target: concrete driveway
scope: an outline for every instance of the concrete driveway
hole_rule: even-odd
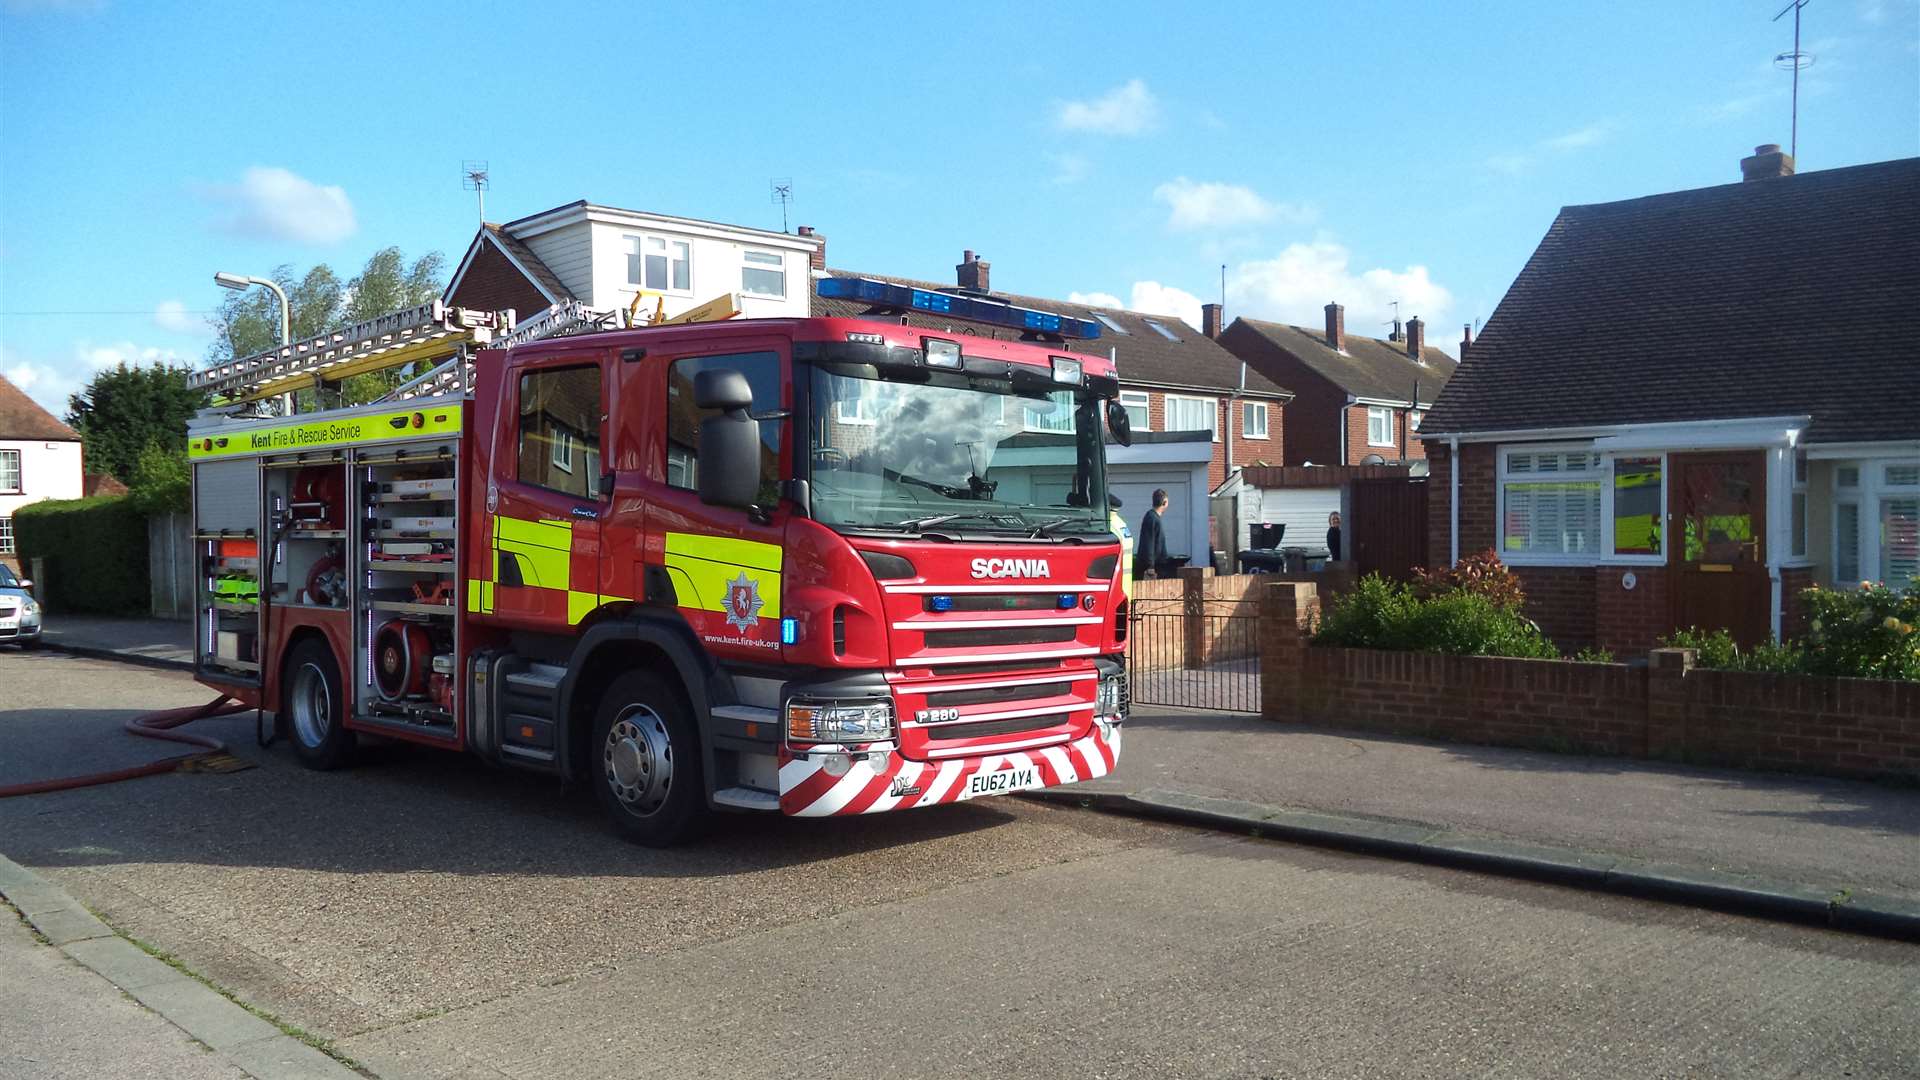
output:
[[[1008,799],[848,822],[738,820],[698,847],[662,853],[630,847],[608,836],[589,801],[450,755],[386,747],[349,772],[321,775],[298,769],[284,746],[260,752],[243,717],[204,723],[260,767],[232,774],[176,774],[91,790],[0,801],[0,849],[72,891],[122,931],[161,947],[244,1000],[320,1035],[382,1077],[911,1076],[958,1073],[1017,1076],[1740,1075],[1902,1075],[1920,1055],[1920,948],[1640,901],[1190,831]],[[0,782],[170,752],[117,734],[117,721],[137,710],[198,702],[207,693],[179,675],[56,656],[0,657]]]

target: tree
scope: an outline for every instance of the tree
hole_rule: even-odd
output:
[[[127,482],[134,505],[143,512],[152,515],[189,510],[191,488],[190,471],[186,453],[177,439],[169,443],[151,442],[143,449]]]
[[[290,265],[275,269],[273,279],[287,292],[291,316],[291,337],[297,341],[408,307],[427,303],[440,295],[445,285],[445,256],[432,251],[408,264],[399,247],[387,247],[372,254],[359,274],[344,284],[326,263],[315,266],[296,282]],[[229,295],[211,322],[217,334],[207,359],[214,364],[263,352],[278,344],[278,300],[265,290],[257,288]],[[348,378],[339,386],[344,403],[354,404],[377,399],[406,377],[397,371],[382,371]],[[313,409],[312,391],[297,391],[301,410]]]
[[[90,470],[109,473],[124,482],[133,479],[143,451],[152,443],[165,447],[184,446],[186,424],[207,401],[204,392],[188,387],[189,369],[184,367],[128,365],[124,363],[98,373],[81,393],[70,396],[67,423],[81,433],[84,453]]]

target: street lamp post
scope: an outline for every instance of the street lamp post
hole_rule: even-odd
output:
[[[214,276],[215,283],[222,287],[242,292],[251,286],[261,286],[271,291],[278,300],[280,320],[279,344],[284,348],[290,344],[290,306],[286,294],[278,284],[268,279],[218,272]],[[284,414],[291,415],[295,410],[295,398],[291,392],[282,398]]]

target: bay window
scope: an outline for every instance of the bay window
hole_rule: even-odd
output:
[[[1655,563],[1662,561],[1666,495],[1663,456],[1655,454],[1609,457],[1588,449],[1534,448],[1503,450],[1500,459],[1499,547],[1502,558],[1513,563],[1593,564],[1601,561]]]

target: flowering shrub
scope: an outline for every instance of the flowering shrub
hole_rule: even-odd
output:
[[[1900,590],[1865,583],[1858,590],[1804,589],[1799,598],[1810,619],[1806,636],[1807,670],[1813,674],[1920,680],[1920,581]]]
[[[1696,663],[1703,668],[1848,677],[1920,680],[1920,585],[1911,585],[1901,591],[1867,583],[1858,590],[1806,589],[1799,596],[1809,618],[1807,635],[1799,641],[1782,644],[1770,640],[1751,650],[1741,650],[1727,631],[1684,630],[1662,640],[1663,646],[1696,649]]]
[[[1358,648],[1550,659],[1559,657],[1558,649],[1513,605],[1498,604],[1482,593],[1457,588],[1421,597],[1417,587],[1391,582],[1375,574],[1362,579],[1352,591],[1332,601],[1321,620],[1313,640],[1315,644]]]
[[[1484,597],[1496,607],[1518,611],[1526,598],[1519,579],[1498,557],[1491,548],[1482,552],[1465,557],[1453,566],[1433,569],[1416,568],[1413,592],[1421,599],[1432,599],[1449,593],[1460,592]]]

